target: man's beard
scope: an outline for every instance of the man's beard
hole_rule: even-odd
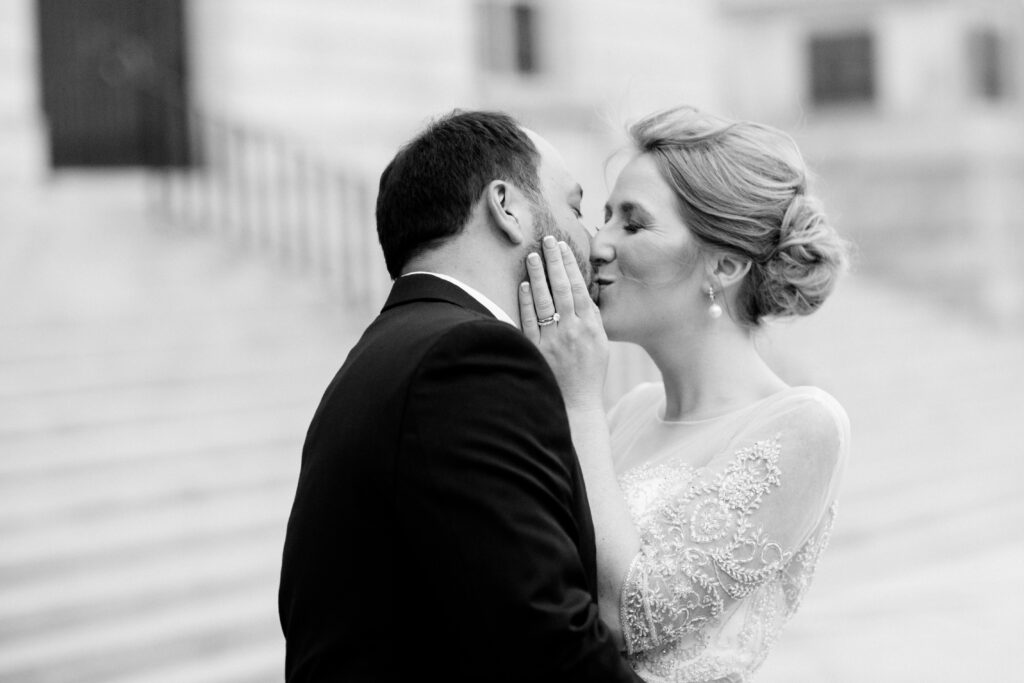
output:
[[[547,266],[543,256],[544,252],[542,241],[543,237],[551,235],[558,241],[564,241],[570,248],[578,264],[589,292],[592,282],[592,271],[589,261],[583,258],[580,248],[569,234],[558,227],[552,214],[548,207],[541,202],[534,202],[534,208],[535,225],[534,232],[534,242],[527,253],[536,252],[541,256],[547,273]],[[521,281],[528,281],[528,275],[524,261]]]

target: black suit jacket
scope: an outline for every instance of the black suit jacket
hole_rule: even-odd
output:
[[[326,391],[309,427],[284,549],[279,601],[280,617],[287,644],[286,674],[289,683],[316,681],[636,681],[597,614],[594,535],[582,477],[573,449],[564,406],[552,372],[538,350],[515,328],[496,319],[462,289],[429,274],[398,278],[384,309],[353,349]]]

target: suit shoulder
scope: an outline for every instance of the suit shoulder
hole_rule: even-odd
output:
[[[547,363],[537,347],[525,337],[520,330],[506,323],[495,319],[474,318],[462,321],[443,330],[435,337],[426,354],[425,360],[439,355],[448,356],[453,353],[463,357],[470,357],[478,355],[515,359],[530,363],[537,363],[548,369]]]
[[[532,406],[544,404],[544,411],[564,409],[556,378],[540,350],[515,327],[495,319],[474,319],[452,326],[433,339],[428,348],[424,348],[413,374],[416,400],[428,400],[438,392],[471,393],[480,400],[485,396],[503,403],[523,402]],[[479,406],[465,406],[471,412]]]

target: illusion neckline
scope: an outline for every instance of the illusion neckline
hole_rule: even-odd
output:
[[[793,390],[803,388],[800,386],[786,386],[786,387],[754,401],[713,416],[696,420],[667,420],[663,418],[666,408],[666,402],[663,395],[658,409],[655,413],[655,417],[660,424],[667,425],[699,425],[714,422],[740,413]]]

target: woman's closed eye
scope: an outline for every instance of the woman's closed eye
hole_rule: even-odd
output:
[[[604,227],[607,228],[611,224],[616,213],[619,213],[623,231],[628,234],[632,235],[647,227],[649,214],[632,203],[628,202],[622,205],[621,212],[614,211],[611,205],[606,205],[604,212]]]
[[[622,230],[628,234],[634,234],[645,228],[645,226],[639,223],[632,221],[628,221],[622,224]],[[596,226],[594,230],[595,233],[607,228],[611,225],[611,217],[606,217],[604,224]]]

